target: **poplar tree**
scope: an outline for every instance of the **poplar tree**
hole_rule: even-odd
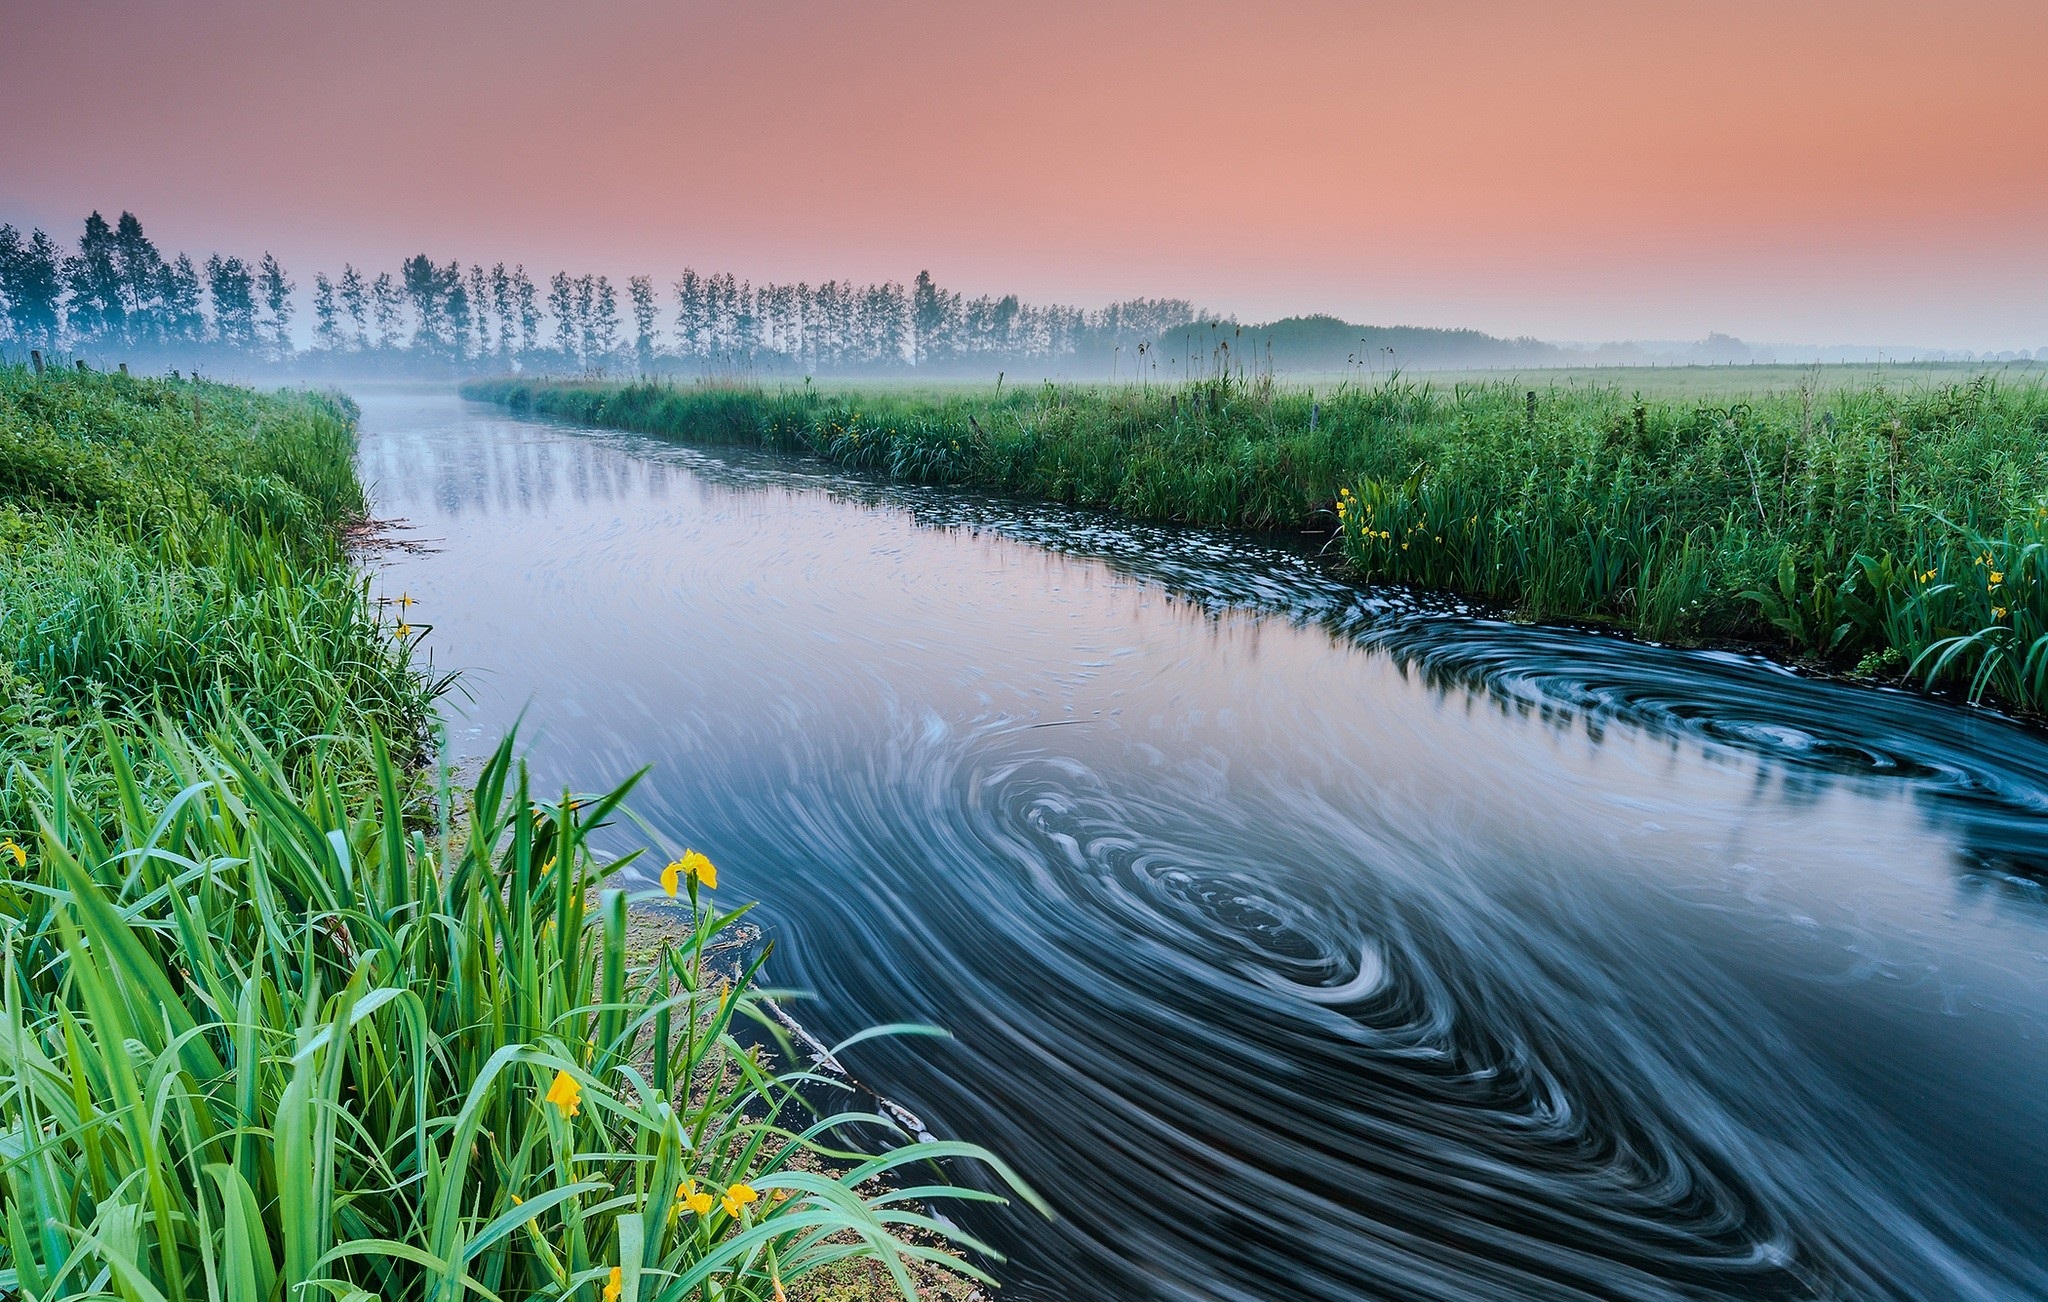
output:
[[[471,300],[458,264],[452,261],[438,275],[438,289],[444,302],[449,328],[449,348],[452,359],[459,363],[466,361],[471,351],[473,328],[473,314]]]
[[[230,350],[248,350],[256,343],[255,276],[239,257],[223,258],[215,253],[209,256],[205,268],[206,285],[213,316],[211,335],[217,345]]]
[[[266,314],[263,324],[266,345],[274,360],[289,360],[295,351],[290,332],[290,322],[295,310],[290,296],[295,287],[286,277],[284,270],[271,253],[266,250],[260,262],[257,276],[259,289]]]
[[[485,269],[473,263],[468,274],[467,293],[471,318],[472,352],[475,357],[482,358],[491,353],[491,334],[489,319],[492,305],[491,284]]]
[[[537,305],[536,287],[519,264],[512,274],[512,289],[520,326],[520,350],[522,354],[531,354],[538,346],[541,314]]]
[[[205,329],[201,303],[201,286],[198,272],[188,255],[182,253],[160,269],[158,297],[167,342],[183,346],[203,342]]]
[[[400,272],[406,297],[410,301],[414,314],[414,328],[411,346],[427,356],[445,354],[449,347],[448,323],[441,271],[425,254],[417,254],[402,263]]]
[[[678,352],[685,358],[701,358],[705,352],[705,321],[703,284],[694,269],[687,268],[674,285],[677,295],[676,323]]]
[[[132,212],[124,211],[116,223],[111,250],[123,311],[121,334],[123,342],[130,346],[161,346],[167,333],[162,304],[164,261],[159,251],[144,233],[141,224]]]
[[[315,275],[314,303],[315,325],[315,348],[327,351],[336,350],[340,345],[340,331],[334,286],[323,271]]]
[[[115,341],[125,333],[126,313],[123,305],[122,280],[116,261],[114,232],[96,210],[86,220],[77,251],[65,264],[65,281],[70,294],[65,319],[70,334],[77,343],[89,345]]]
[[[490,285],[494,309],[498,322],[498,335],[495,348],[496,355],[503,359],[511,354],[517,328],[516,306],[513,298],[512,281],[502,261],[495,264],[490,273]]]
[[[63,288],[62,259],[54,242],[38,227],[25,239],[13,225],[0,225],[0,295],[4,295],[7,315],[14,339],[22,346],[54,350],[59,341],[61,325],[60,305]]]
[[[340,303],[352,323],[353,347],[357,350],[368,348],[368,312],[367,289],[361,273],[349,263],[345,263],[339,286]]]
[[[378,349],[388,350],[396,347],[404,324],[403,315],[404,299],[391,273],[380,273],[371,286],[371,297],[375,323],[378,331]]]
[[[589,365],[593,354],[595,341],[593,317],[594,311],[595,288],[592,276],[585,274],[575,280],[574,308],[576,327],[576,347],[578,359],[585,365]]]
[[[565,365],[575,362],[580,335],[575,315],[575,287],[566,272],[557,272],[550,278],[547,304],[556,326],[556,347]]]
[[[621,322],[615,289],[604,275],[596,276],[588,337],[591,343],[591,354],[601,367],[614,358],[618,351]]]
[[[636,337],[636,358],[640,371],[645,372],[651,368],[657,344],[657,308],[652,278],[644,275],[630,276],[628,284],[632,305]]]

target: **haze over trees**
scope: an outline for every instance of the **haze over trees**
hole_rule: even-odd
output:
[[[1384,374],[1400,370],[1613,364],[1876,360],[1870,348],[1771,352],[1719,334],[1693,343],[1569,345],[1462,330],[1357,325],[1329,316],[1293,317],[1260,326],[1240,325],[1178,298],[1136,298],[1090,309],[948,290],[922,270],[909,282],[762,282],[687,267],[671,280],[638,273],[619,285],[605,275],[437,260],[421,252],[386,271],[344,263],[338,274],[315,271],[305,294],[276,256],[164,254],[128,211],[111,225],[95,211],[68,246],[43,231],[0,224],[0,353],[18,357],[32,349],[97,361],[281,376],[456,376],[488,373],[884,376],[894,374],[1180,380],[1226,371]],[[1931,361],[1956,355],[1922,350]]]
[[[621,286],[604,274],[532,273],[523,265],[464,265],[417,254],[390,272],[344,264],[337,276],[319,270],[310,281],[310,336],[301,348],[293,330],[298,284],[267,250],[254,263],[236,255],[164,256],[129,212],[112,227],[95,211],[74,246],[64,247],[44,231],[0,227],[0,347],[172,365],[440,375],[519,370],[619,373],[674,371],[865,373],[994,369],[1008,363],[1093,371],[1202,316],[1183,299],[1132,299],[1095,310],[1026,303],[1014,295],[968,298],[920,272],[911,283],[760,283],[687,268],[664,288],[652,275],[633,275]]]

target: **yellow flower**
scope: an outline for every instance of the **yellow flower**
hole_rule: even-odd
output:
[[[399,603],[402,608],[407,608],[416,603],[414,599],[410,598],[409,593],[402,593]]]
[[[1989,571],[1988,580],[1989,584],[1994,585],[2002,584],[2003,575],[2001,571],[1995,570]]]
[[[711,1193],[697,1189],[694,1180],[686,1179],[678,1186],[677,1196],[682,1205],[695,1214],[701,1216],[708,1214],[714,1203]]]
[[[1993,608],[1993,615],[1994,619],[2001,619],[2005,618],[2008,612],[2008,608],[2001,606],[1997,606]]]
[[[679,863],[680,870],[684,875],[695,879],[708,889],[717,889],[717,870],[707,856],[693,849],[687,849]]]
[[[1936,575],[1936,571],[1932,569],[1924,572],[1919,575],[1919,582],[1923,584],[1931,582]]]
[[[737,1218],[740,1214],[742,1207],[758,1200],[759,1195],[751,1186],[744,1183],[732,1183],[720,1200],[727,1215]]]
[[[26,851],[12,838],[0,839],[0,852],[13,858],[18,868],[25,868],[27,860]]]
[[[409,636],[411,631],[411,625],[401,620],[396,626],[396,634],[399,638],[403,639]]]
[[[622,1295],[622,1267],[615,1266],[610,1270],[607,1282],[603,1291],[603,1302],[617,1302]]]
[[[581,1084],[566,1070],[558,1070],[545,1096],[545,1101],[554,1105],[567,1117],[575,1117],[580,1109]]]

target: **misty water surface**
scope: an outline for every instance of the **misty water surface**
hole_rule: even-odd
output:
[[[1806,681],[1741,657],[1672,652],[1410,608],[1327,580],[1302,556],[1253,541],[846,478],[806,463],[704,454],[640,438],[515,420],[450,398],[365,394],[363,464],[381,515],[403,517],[433,550],[387,557],[379,586],[415,596],[437,667],[469,670],[454,751],[474,755],[520,716],[543,782],[600,789],[653,762],[635,804],[666,835],[714,856],[725,900],[761,899],[775,982],[815,991],[803,1019],[831,1037],[880,1021],[931,1020],[957,1036],[860,1047],[851,1065],[940,1133],[1000,1149],[1059,1209],[1054,1223],[1015,1207],[974,1223],[1009,1252],[1004,1298],[2048,1297],[2048,907],[2029,870],[2048,856],[2048,743],[1996,720],[1902,696]]]

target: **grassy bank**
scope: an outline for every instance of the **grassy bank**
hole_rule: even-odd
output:
[[[353,412],[345,400],[120,376],[0,370],[0,627],[5,633],[5,833],[0,848],[0,1292],[19,1296],[270,1302],[307,1298],[782,1299],[787,1286],[852,1277],[908,1296],[917,1280],[980,1277],[954,1253],[977,1246],[929,1215],[946,1164],[985,1156],[967,1144],[906,1143],[875,1159],[837,1147],[849,1127],[889,1126],[880,1118],[824,1113],[833,1085],[760,1050],[783,1035],[759,985],[763,953],[726,940],[742,910],[717,909],[711,861],[681,853],[661,877],[686,922],[647,952],[629,934],[630,905],[585,839],[623,816],[625,792],[543,799],[506,741],[464,795],[422,789],[430,690],[406,655],[405,611],[376,605],[341,544],[366,507],[353,467]]]
[[[45,771],[60,750],[107,731],[118,740],[133,739],[161,720],[202,735],[234,723],[294,765],[319,742],[350,752],[352,771],[368,770],[368,732],[380,728],[405,759],[418,759],[426,736],[429,695],[344,552],[343,531],[367,512],[354,469],[354,411],[343,398],[308,394],[260,395],[225,385],[0,367],[0,833],[26,835],[28,775]],[[165,796],[176,779],[146,757],[135,772],[143,794]],[[74,774],[84,797],[95,803],[114,775],[90,763]]]
[[[1504,604],[1529,617],[1604,621],[1660,640],[1748,642],[1878,678],[1955,688],[2013,708],[2048,710],[2048,389],[1980,377],[1968,383],[1823,387],[1815,381],[1749,398],[1647,398],[1610,386],[1526,387],[1501,381],[1443,388],[1400,380],[1325,390],[1222,381],[1170,388],[1035,387],[970,391],[776,389],[513,379],[471,382],[464,393],[523,411],[686,439],[802,452],[912,480],[963,484],[1117,510],[1141,518],[1254,528],[1342,528],[1344,556],[1360,578],[1455,592]]]

